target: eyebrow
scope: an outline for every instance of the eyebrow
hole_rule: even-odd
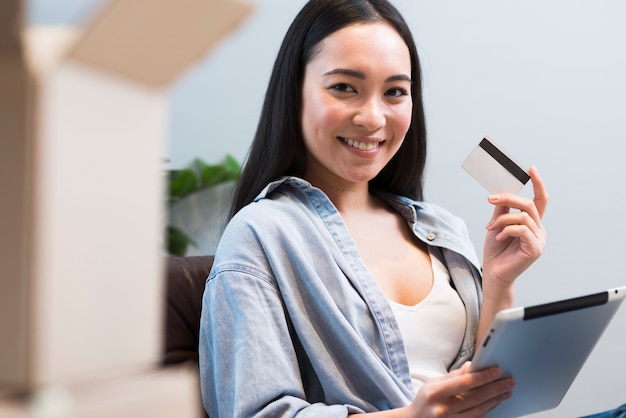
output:
[[[366,80],[366,75],[362,72],[354,70],[348,69],[338,68],[324,73],[324,76],[332,75],[336,74],[340,74],[355,78],[362,80]],[[404,81],[413,82],[409,76],[402,74],[397,74],[399,75],[394,75],[387,78],[384,82]]]

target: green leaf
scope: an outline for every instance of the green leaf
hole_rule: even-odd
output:
[[[178,199],[194,191],[198,188],[198,179],[196,174],[191,169],[187,169],[183,170],[174,170],[170,171],[170,178],[169,191],[170,199]]]
[[[201,178],[203,187],[208,187],[213,186],[226,181],[230,179],[229,174],[225,167],[221,165],[212,165],[206,167],[202,172]]]
[[[236,159],[231,155],[227,154],[225,158],[225,160],[224,164],[227,170],[231,175],[236,175],[235,179],[239,176],[241,169],[240,165]]]
[[[172,226],[168,226],[167,231],[168,251],[170,255],[177,256],[185,256],[189,245],[198,246],[188,235],[178,228]]]
[[[200,158],[196,158],[191,166],[195,169],[196,173],[202,173],[209,165],[207,162]]]

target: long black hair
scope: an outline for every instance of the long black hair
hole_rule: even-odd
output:
[[[413,104],[411,124],[401,147],[392,159],[370,183],[370,188],[406,196],[418,200],[422,199],[422,180],[426,158],[426,139],[420,67],[417,51],[411,32],[398,10],[386,0],[309,0],[298,14],[287,31],[274,64],[256,133],[244,165],[241,177],[236,187],[231,210],[231,216],[253,200],[268,183],[285,175],[303,176],[307,166],[307,158],[301,126],[302,88],[306,65],[315,55],[321,41],[336,31],[352,24],[381,21],[390,24],[403,39],[409,50],[411,61],[412,96]]]

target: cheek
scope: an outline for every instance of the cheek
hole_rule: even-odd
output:
[[[344,119],[344,113],[340,106],[334,105],[321,99],[307,101],[303,109],[302,123],[303,129],[306,139],[310,140],[321,135],[329,135]]]
[[[410,127],[412,118],[412,105],[409,105],[396,114],[394,118],[397,133],[404,137]]]

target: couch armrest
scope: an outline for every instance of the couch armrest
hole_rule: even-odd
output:
[[[198,349],[200,317],[204,287],[214,260],[214,256],[195,256],[191,257],[166,257],[166,299],[165,322],[165,341],[162,365],[174,365],[189,362],[198,363]]]

